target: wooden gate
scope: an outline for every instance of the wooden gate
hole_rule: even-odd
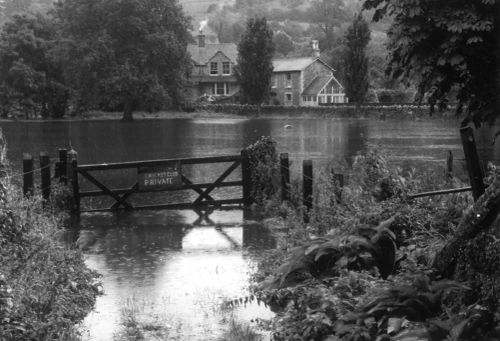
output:
[[[251,178],[247,151],[244,150],[238,155],[169,159],[102,164],[78,165],[76,160],[72,160],[72,179],[76,212],[98,212],[119,210],[124,209],[128,210],[161,209],[186,209],[201,210],[241,208],[250,204]],[[180,191],[183,190],[193,190],[198,194],[197,198],[191,202],[168,203],[153,205],[132,205],[128,200],[133,195],[145,193],[168,191]],[[183,165],[214,164],[217,163],[230,163],[229,167],[212,183],[195,183],[184,175],[182,169]],[[122,169],[137,169],[137,177],[135,182],[130,188],[111,188],[98,179],[95,171],[119,170]],[[81,198],[104,196],[110,197],[115,201],[110,207],[94,209],[81,209]],[[243,197],[223,199],[216,199],[211,196],[212,190],[223,187],[242,187]],[[85,191],[80,191],[79,177],[87,179],[96,189]],[[236,181],[225,181],[237,168],[241,168],[241,179]]]

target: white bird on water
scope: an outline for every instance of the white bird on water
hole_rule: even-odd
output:
[[[294,127],[292,125],[288,124],[284,125],[284,128],[287,129],[291,129]]]

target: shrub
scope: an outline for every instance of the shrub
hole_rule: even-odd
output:
[[[257,142],[247,147],[250,164],[252,171],[251,175],[252,185],[252,190],[251,195],[255,203],[260,206],[264,205],[266,201],[271,199],[278,191],[279,187],[279,177],[280,171],[279,167],[278,154],[276,148],[276,143],[271,137],[261,137]]]
[[[377,97],[380,103],[413,103],[415,96],[415,91],[409,90],[397,90],[385,89],[381,89],[376,91]]]
[[[81,322],[94,305],[97,292],[97,274],[86,267],[82,254],[79,250],[67,248],[60,242],[63,231],[62,222],[65,216],[55,213],[57,208],[44,205],[40,197],[34,196],[27,199],[20,195],[20,189],[7,183],[0,202],[0,318],[0,334],[3,340],[63,340],[72,335],[74,326]]]
[[[500,255],[498,242],[500,235],[482,234],[473,239],[459,251],[456,282],[439,280],[431,268],[433,257],[443,245],[449,233],[453,233],[463,214],[472,202],[470,194],[457,194],[408,200],[408,194],[450,186],[450,180],[432,173],[416,174],[413,170],[404,174],[400,169],[390,167],[382,153],[372,148],[357,157],[345,186],[339,187],[329,169],[323,172],[318,181],[314,208],[308,225],[304,226],[301,213],[286,213],[285,223],[291,230],[279,243],[281,248],[272,252],[272,257],[260,263],[261,274],[270,274],[254,292],[255,296],[270,306],[278,314],[274,321],[274,340],[328,340],[332,341],[395,340],[464,340],[500,339],[493,326],[498,325],[500,313],[499,298]],[[488,181],[499,173],[496,169],[491,169]],[[461,185],[456,178],[451,183]],[[298,209],[290,204],[288,210]],[[459,282],[467,280],[467,286]],[[299,219],[294,224],[290,219]]]

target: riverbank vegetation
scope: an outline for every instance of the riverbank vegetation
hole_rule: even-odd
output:
[[[279,247],[266,255],[261,262],[254,292],[248,299],[262,301],[277,313],[272,325],[273,340],[380,340],[498,340],[500,336],[500,251],[497,215],[498,187],[498,169],[490,167],[488,178],[490,185],[486,193],[475,204],[470,194],[454,194],[409,200],[409,194],[423,191],[461,186],[460,180],[447,177],[443,174],[429,173],[418,174],[412,170],[404,172],[396,167],[391,167],[383,153],[370,149],[355,159],[344,186],[340,186],[331,169],[325,169],[317,172],[313,207],[307,224],[302,217],[305,213],[298,187],[292,186],[291,202],[282,203],[271,195],[256,205],[256,210],[274,218],[266,221],[279,237]]]
[[[80,323],[93,307],[98,293],[98,275],[86,267],[82,253],[63,244],[64,224],[65,217],[60,210],[65,204],[63,190],[56,191],[50,202],[44,202],[37,194],[28,198],[23,198],[21,189],[11,183],[8,171],[3,166],[0,181],[0,340],[72,340],[77,338],[78,330],[74,327]]]

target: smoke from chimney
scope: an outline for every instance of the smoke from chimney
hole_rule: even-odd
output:
[[[199,27],[199,32],[201,33],[205,27],[206,27],[208,23],[208,19],[205,19],[201,21]]]

